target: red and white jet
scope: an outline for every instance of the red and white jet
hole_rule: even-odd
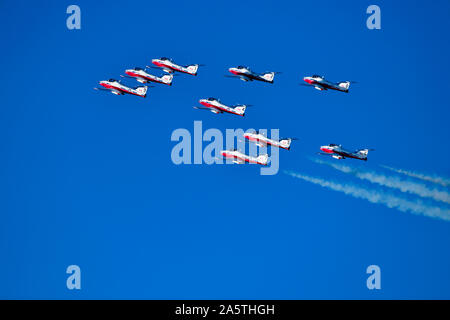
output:
[[[329,89],[348,93],[351,82],[349,81],[334,83],[324,79],[324,77],[316,75],[314,75],[310,77],[304,77],[304,79],[303,79],[308,85],[304,84],[302,85],[308,86],[312,85],[316,89],[322,91],[327,90]]]
[[[244,133],[243,137],[253,142],[260,147],[265,147],[269,145],[289,150],[292,140],[296,140],[296,138],[290,138],[280,139],[279,141],[271,139],[262,134],[257,131],[254,133]]]
[[[269,160],[269,158],[268,154],[261,155],[257,157],[253,157],[245,154],[235,149],[231,149],[229,150],[222,150],[221,153],[223,157],[228,158],[232,158],[234,163],[238,164],[242,164],[246,162],[251,163],[263,165],[267,165]]]
[[[174,63],[171,59],[164,57],[163,57],[159,59],[152,59],[152,63],[158,67],[163,68],[163,70],[169,73],[172,73],[176,71],[179,72],[185,73],[196,76],[199,65],[197,64],[185,66],[178,65]]]
[[[128,69],[124,72],[128,75],[126,76],[121,75],[121,77],[134,78],[139,82],[141,83],[145,83],[152,82],[164,84],[171,86],[173,78],[173,74],[166,74],[161,77],[158,77],[154,75],[147,73],[146,70],[138,67],[133,68],[135,69]]]
[[[350,158],[367,161],[367,158],[368,152],[373,150],[375,149],[362,149],[351,152],[344,149],[343,149],[341,145],[333,144],[328,144],[330,145],[321,146],[319,149],[325,153],[318,153],[321,155],[327,155],[339,160],[341,159]]]
[[[232,76],[227,76],[230,77],[239,77],[241,80],[246,81],[251,81],[255,80],[260,81],[271,83],[273,83],[276,72],[267,72],[262,74],[258,74],[251,71],[249,67],[239,66],[235,67],[229,68],[229,72],[233,74]]]
[[[110,80],[100,81],[99,84],[104,88],[93,88],[97,90],[111,91],[112,94],[119,95],[130,94],[139,96],[145,98],[146,96],[147,91],[148,87],[146,86],[140,86],[133,88],[128,87],[122,84],[118,81],[114,79],[108,79]]]
[[[205,99],[201,99],[200,98],[199,103],[206,107],[193,107],[196,109],[204,110],[208,110],[212,112],[217,114],[225,112],[237,115],[243,116],[245,115],[245,111],[248,105],[227,106],[221,103],[218,99],[210,97],[210,98]]]

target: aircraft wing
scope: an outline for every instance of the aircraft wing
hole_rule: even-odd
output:
[[[257,143],[260,147],[264,148],[267,147],[267,143],[263,141],[258,141]]]
[[[330,156],[337,159],[347,159],[345,158],[349,156],[339,153],[316,153],[319,155]]]
[[[315,88],[319,90],[327,90],[327,88],[319,84],[314,84]]]
[[[240,75],[242,74],[238,75],[224,75],[225,77],[234,78],[239,78],[244,81],[252,81],[252,79],[244,75]]]
[[[319,152],[316,154],[326,156],[332,156],[335,154],[331,153],[321,153]]]
[[[202,110],[207,110],[214,113],[219,114],[223,113],[223,111],[213,106],[211,107],[197,107],[195,106],[192,108]]]
[[[112,89],[102,88],[95,87],[94,89],[100,91],[108,91],[117,95],[122,95],[125,94],[121,91],[116,89]]]
[[[125,78],[136,79],[140,79],[146,82],[147,83],[148,83],[148,79],[147,79],[142,76],[138,75],[131,77],[133,76],[129,76],[121,75],[121,77]]]

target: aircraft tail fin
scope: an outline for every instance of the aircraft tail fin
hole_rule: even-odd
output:
[[[262,76],[263,79],[270,82],[273,82],[275,74],[275,72],[267,72],[269,73],[264,73]]]
[[[241,105],[234,107],[235,112],[242,116],[246,115],[245,114],[246,106],[244,105]]]
[[[145,98],[146,96],[146,95],[148,88],[147,86],[140,86],[135,89],[137,94]]]
[[[186,67],[187,70],[190,74],[195,75],[197,74],[197,72],[199,65],[197,64],[193,65],[190,65]]]
[[[258,164],[259,163],[263,165],[267,165],[269,160],[269,158],[268,154],[263,154],[265,155],[261,155],[257,157]]]
[[[171,85],[172,83],[173,78],[173,74],[167,74],[163,76],[162,75],[161,79],[164,84],[166,84]]]
[[[368,153],[370,150],[368,149],[360,149],[362,150],[358,150],[357,153],[362,156],[365,157],[367,157]]]
[[[284,148],[289,149],[290,149],[290,147],[292,140],[291,138],[286,138],[288,139],[283,139],[279,141],[281,146]]]
[[[350,82],[348,81],[344,81],[346,82],[340,82],[339,81],[338,86],[341,88],[348,91],[350,84]]]

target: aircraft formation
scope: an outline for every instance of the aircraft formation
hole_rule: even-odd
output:
[[[147,66],[144,68],[137,67],[125,70],[125,75],[121,75],[122,78],[134,79],[141,84],[155,83],[167,85],[171,86],[175,72],[196,76],[200,64],[182,65],[177,64],[171,59],[164,57],[158,59],[152,59],[153,66]],[[195,109],[202,110],[206,110],[216,114],[227,113],[244,117],[246,109],[251,105],[247,104],[229,105],[224,104],[218,98],[210,97],[198,100],[202,107],[194,106]],[[98,81],[101,87],[93,88],[97,90],[109,91],[116,95],[121,95],[130,94],[145,98],[147,94],[148,86],[143,86],[129,87],[114,79]],[[321,153],[317,154],[329,156],[335,159],[343,159],[350,158],[360,160],[367,161],[368,152],[375,149],[360,149],[352,152],[343,148],[342,145],[332,144],[320,146]],[[252,81],[259,81],[273,84],[275,76],[281,72],[269,72],[257,73],[245,66],[238,66],[227,69],[232,74],[225,77],[237,78],[245,82]],[[326,79],[323,76],[313,75],[302,78],[307,83],[302,83],[303,86],[309,86],[321,91],[332,90],[348,93],[350,85],[353,81],[333,82]],[[287,150],[290,150],[291,142],[297,138],[284,138],[277,140],[271,139],[262,134],[257,131],[253,133],[246,133],[242,136],[248,141],[254,143],[259,147],[263,148],[269,145]],[[221,150],[221,155],[225,158],[232,159],[234,163],[240,164],[247,163],[253,163],[263,165],[267,165],[270,160],[268,154],[260,155],[256,157],[251,156],[235,149]],[[165,73],[160,76],[152,75],[148,70],[152,68],[161,70]]]

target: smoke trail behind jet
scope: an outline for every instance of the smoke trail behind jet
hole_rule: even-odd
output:
[[[425,204],[419,200],[415,201],[411,201],[379,190],[367,189],[361,186],[350,184],[343,184],[297,173],[289,171],[283,171],[287,174],[291,176],[329,189],[347,194],[355,198],[364,199],[372,203],[385,205],[387,207],[396,209],[402,212],[408,212],[416,214],[420,214],[429,217],[441,219],[446,221],[450,221],[450,210],[434,206],[430,206]]]
[[[381,185],[387,187],[399,190],[402,192],[417,195],[421,197],[428,198],[450,204],[450,195],[448,192],[434,188],[429,188],[426,184],[405,180],[395,176],[388,176],[374,172],[345,165],[324,161],[317,159],[311,159],[318,164],[323,164],[331,167],[339,171],[353,175],[360,179]]]
[[[395,168],[383,165],[379,165],[382,167],[388,170],[390,170],[397,173],[406,175],[411,177],[441,185],[445,187],[446,187],[450,186],[450,179],[444,177],[440,177],[435,175],[428,175],[420,173]]]

